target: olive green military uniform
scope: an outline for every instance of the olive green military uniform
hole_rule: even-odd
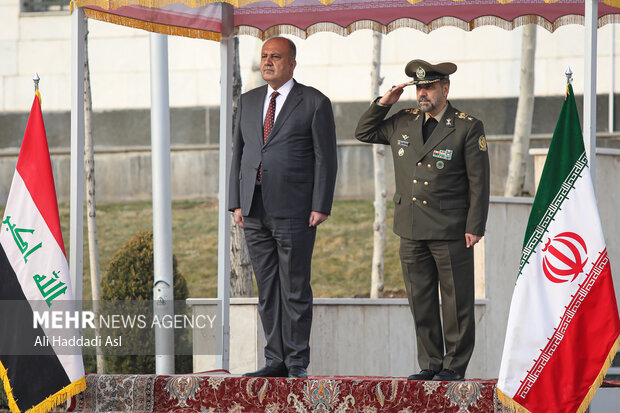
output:
[[[375,103],[362,115],[356,130],[356,138],[362,142],[390,145],[393,153],[396,187],[395,195],[394,232],[401,237],[400,254],[405,284],[416,327],[419,368],[435,370],[451,369],[463,376],[473,351],[475,338],[474,305],[474,281],[473,248],[466,248],[465,233],[484,235],[489,199],[489,160],[482,122],[456,109],[448,101],[446,111],[427,141],[423,143],[422,128],[426,116],[418,109],[405,109],[384,120],[390,108]],[[443,331],[439,313],[438,284],[441,290],[443,323]]]

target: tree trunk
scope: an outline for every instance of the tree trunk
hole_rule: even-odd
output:
[[[510,160],[505,189],[504,196],[521,196],[523,193],[523,188],[525,179],[526,165],[530,140],[532,125],[534,102],[534,76],[536,41],[536,24],[529,24],[524,27],[523,33],[521,67],[520,92],[515,123],[515,131],[510,152]]]
[[[243,229],[238,226],[232,218],[231,220],[231,249],[230,253],[231,269],[230,277],[231,289],[231,297],[249,297],[253,296],[252,268],[244,235]],[[234,39],[233,62],[233,106],[232,110],[233,120],[234,125],[242,86],[239,61],[239,40],[236,35]]]
[[[90,84],[90,77],[88,53],[88,19],[84,17],[85,32],[84,47],[84,122],[85,132],[84,157],[86,180],[87,204],[87,218],[91,290],[91,296],[93,304],[93,312],[97,315],[99,308],[99,301],[101,297],[100,274],[97,234],[95,193],[94,146],[92,131],[92,98]],[[97,374],[106,374],[103,355],[99,346],[96,354],[97,366]],[[95,335],[100,336],[97,326],[95,329]]]
[[[385,145],[375,144],[373,148],[374,172],[374,186],[375,190],[374,203],[373,250],[370,297],[375,298],[381,297],[384,289],[384,257],[386,242],[386,193],[385,160]],[[383,80],[380,76],[381,54],[381,45],[382,35],[377,32],[373,32],[373,58],[371,76],[371,100],[379,95],[379,88]]]

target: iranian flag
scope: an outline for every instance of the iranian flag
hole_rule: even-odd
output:
[[[69,272],[61,230],[50,158],[40,104],[40,98],[37,92],[30,114],[0,229],[0,376],[9,400],[9,406],[13,412],[25,411],[46,412],[86,388],[84,371],[80,346],[69,340],[79,338],[78,325],[70,282]],[[49,315],[54,312],[73,313],[72,323],[57,325],[49,322]]]
[[[599,216],[572,87],[569,83],[563,107],[550,146],[527,226],[518,275],[512,299],[505,342],[497,387],[500,400],[518,411],[543,412],[585,412],[615,355],[619,345],[620,323],[609,261]]]

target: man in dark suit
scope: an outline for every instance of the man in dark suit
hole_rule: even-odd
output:
[[[418,360],[422,372],[409,376],[410,380],[462,380],[472,353],[475,339],[474,300],[474,268],[473,247],[484,235],[489,199],[489,160],[482,122],[454,108],[447,100],[450,84],[449,75],[456,71],[456,65],[449,63],[433,65],[422,60],[413,60],[407,64],[405,71],[414,81],[393,87],[375,101],[361,117],[356,130],[356,138],[364,142],[390,145],[393,153],[396,185],[394,223],[394,232],[401,237],[400,255],[406,289],[416,328]],[[403,110],[388,118],[384,119],[393,104],[397,102],[408,84],[416,84],[418,108]],[[442,301],[443,330],[440,314],[439,290]]]
[[[296,48],[292,41],[281,37],[275,37],[264,42],[261,57],[261,74],[267,85],[252,90],[242,95],[239,103],[233,146],[233,155],[230,176],[229,209],[234,212],[235,223],[243,227],[257,283],[259,298],[259,310],[267,343],[265,349],[266,366],[245,376],[260,377],[307,377],[306,369],[309,363],[309,341],[312,317],[311,262],[317,226],[328,218],[331,210],[337,170],[337,156],[335,126],[330,100],[316,89],[299,84],[292,78],[295,67]]]

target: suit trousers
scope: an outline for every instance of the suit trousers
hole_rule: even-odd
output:
[[[418,361],[421,369],[430,369],[436,371],[450,369],[464,376],[473,351],[475,340],[475,326],[474,307],[475,301],[473,248],[466,248],[465,238],[459,240],[433,241],[417,241],[401,238],[400,249],[401,264],[410,307],[414,318],[417,339]],[[441,293],[441,317],[439,297]]]
[[[265,350],[266,365],[271,367],[294,366],[308,367],[309,362],[309,342],[312,319],[312,305],[313,297],[310,283],[311,273],[311,261],[316,234],[316,227],[309,227],[309,216],[301,218],[282,218],[269,216],[264,209],[260,187],[257,186],[253,197],[252,206],[248,216],[244,217],[244,231],[252,265],[257,283],[259,302],[258,308],[267,342]]]

